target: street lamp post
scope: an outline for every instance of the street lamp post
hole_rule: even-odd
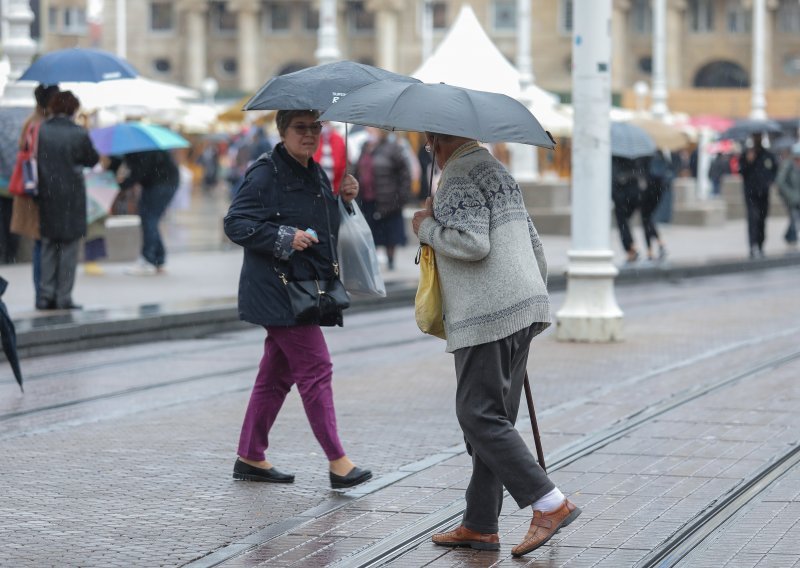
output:
[[[751,108],[750,117],[754,119],[765,119],[767,116],[766,110],[765,87],[765,64],[764,60],[765,48],[765,13],[766,7],[765,0],[753,0],[753,37],[752,60],[753,76],[751,96]]]
[[[614,279],[618,272],[612,261],[613,253],[610,247],[611,208],[610,203],[611,156],[610,152],[611,58],[611,0],[575,0],[573,42],[573,61],[572,84],[574,115],[572,151],[572,249],[568,252],[567,291],[564,305],[557,313],[557,339],[564,341],[603,342],[622,340],[622,312],[617,304],[614,293]]]
[[[530,35],[531,21],[530,0],[517,0],[516,7],[517,41],[516,68],[519,73],[520,91],[519,101],[530,109],[533,99],[530,92],[533,88],[534,78],[531,57],[531,48]],[[512,172],[517,181],[522,183],[534,181],[538,178],[538,157],[537,150],[526,145],[518,144],[510,144]]]
[[[652,61],[653,71],[653,84],[651,112],[655,118],[662,119],[666,117],[669,112],[667,104],[666,69],[666,0],[654,0],[653,27],[653,57]]]
[[[423,0],[423,5],[421,26],[422,46],[422,64],[431,56],[433,49],[433,0]]]

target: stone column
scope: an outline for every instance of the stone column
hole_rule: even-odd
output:
[[[422,2],[421,40],[422,46],[421,59],[421,63],[424,63],[431,55],[433,51],[433,0],[421,0]]]
[[[572,146],[572,246],[568,254],[566,302],[557,313],[557,338],[563,341],[604,342],[622,340],[622,312],[617,304],[614,293],[614,279],[618,272],[612,262],[613,253],[610,247],[611,203],[611,172],[610,137],[612,0],[575,0],[573,40],[572,45],[573,61],[572,84],[575,125]]]
[[[652,99],[651,112],[655,118],[662,119],[669,113],[667,102],[666,57],[666,0],[653,0],[653,22],[652,39],[653,43],[652,54]]]
[[[187,31],[184,46],[186,57],[186,82],[191,88],[200,89],[207,73],[207,19],[208,7],[205,2],[196,2],[192,0],[184,0],[175,5],[179,11],[184,11],[186,15]]]
[[[34,17],[28,0],[8,0],[4,4],[5,10],[2,15],[3,34],[2,43],[2,52],[7,58],[10,66],[8,79],[8,83],[3,93],[2,104],[10,106],[29,106],[34,104],[33,92],[36,82],[17,82],[19,78],[30,65],[36,50],[36,44],[30,36],[30,25]]]
[[[260,58],[259,49],[259,19],[261,3],[257,0],[229,0],[228,9],[237,13],[237,44],[239,87],[246,92],[254,92],[261,84],[258,68],[258,63]]]
[[[517,0],[517,44],[516,67],[520,75],[519,79],[521,92],[518,100],[530,110],[533,99],[530,93],[534,83],[534,77],[531,56],[531,11],[530,0]],[[509,144],[512,174],[519,183],[523,183],[536,180],[539,176],[538,163],[538,152],[537,148],[522,144]]]
[[[377,42],[377,56],[376,60],[377,66],[393,72],[398,72],[398,56],[397,47],[398,43],[399,13],[406,7],[401,0],[368,0],[365,4],[365,9],[374,11],[376,15],[376,26],[375,35]]]
[[[341,59],[341,53],[338,46],[338,24],[336,0],[320,0],[320,26],[318,32],[318,47],[315,54],[318,64],[330,63]]]
[[[127,4],[126,0],[116,0],[115,5],[115,11],[116,55],[122,58],[127,58]]]
[[[750,119],[763,119],[767,118],[765,92],[765,69],[766,63],[765,59],[766,27],[765,15],[766,9],[766,0],[753,0],[753,29],[752,62],[751,104]]]
[[[683,78],[683,52],[682,45],[685,27],[684,14],[687,6],[685,0],[667,0],[666,19],[666,36],[665,57],[666,61],[665,68],[666,83],[672,89],[682,89],[685,85]]]
[[[612,89],[616,92],[620,93],[629,87],[628,74],[628,67],[626,64],[630,59],[628,51],[628,14],[630,7],[630,0],[613,0],[612,31],[612,54],[611,73]]]

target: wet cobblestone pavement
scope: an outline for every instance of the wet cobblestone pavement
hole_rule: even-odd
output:
[[[375,472],[375,481],[344,494],[329,490],[325,460],[310,431],[296,393],[291,395],[273,430],[270,457],[279,468],[297,473],[294,485],[234,483],[230,476],[240,424],[264,336],[259,330],[222,334],[201,340],[165,342],[26,360],[26,395],[18,396],[7,382],[0,392],[0,475],[4,496],[0,509],[0,566],[65,566],[355,566],[377,549],[461,505],[470,470],[453,410],[454,371],[441,341],[418,334],[410,308],[355,315],[327,335],[334,362],[336,404],[341,435],[349,456]],[[769,272],[618,289],[618,298],[625,312],[626,342],[610,345],[562,344],[549,334],[535,341],[529,368],[545,447],[554,480],[585,512],[543,548],[521,559],[511,559],[510,550],[524,534],[531,516],[507,499],[501,521],[501,550],[496,553],[434,547],[428,539],[386,560],[394,566],[631,566],[646,560],[684,526],[798,443],[800,358],[800,298],[796,268]],[[795,466],[747,502],[683,560],[685,566],[790,566],[798,564],[798,470]],[[528,421],[522,416],[518,426],[531,444]]]

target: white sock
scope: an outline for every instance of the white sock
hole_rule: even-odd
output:
[[[557,488],[555,488],[543,496],[533,504],[531,506],[533,510],[537,510],[545,512],[549,512],[554,510],[561,506],[565,499],[564,494]]]

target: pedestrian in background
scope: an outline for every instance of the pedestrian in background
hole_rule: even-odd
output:
[[[784,201],[786,207],[789,220],[789,225],[785,234],[785,239],[788,245],[792,246],[796,246],[798,241],[797,228],[800,223],[800,143],[796,143],[791,150],[791,154],[782,161],[776,178],[776,182],[781,196]]]
[[[411,189],[411,170],[403,147],[397,142],[389,137],[388,131],[377,128],[367,127],[368,138],[362,149],[361,154],[356,166],[355,173],[360,185],[360,206],[372,232],[375,245],[385,247],[389,271],[394,269],[395,248],[406,244],[405,223],[402,212],[403,207],[410,197]]]
[[[648,185],[647,174],[649,158],[635,160],[612,156],[611,179],[611,194],[614,207],[614,212],[622,247],[626,254],[626,263],[631,264],[639,260],[639,253],[635,245],[630,225],[630,219],[634,212],[640,207],[642,194],[647,190]]]
[[[138,214],[140,218],[142,239],[141,257],[136,265],[126,270],[126,274],[137,276],[147,276],[163,273],[166,260],[166,250],[159,229],[159,223],[178,188],[180,179],[178,167],[169,152],[164,150],[157,150],[126,154],[122,159],[128,175],[119,181],[121,191],[129,190],[135,186],[140,186],[141,192],[138,202]]]
[[[764,257],[765,225],[769,207],[769,189],[776,176],[778,164],[774,155],[763,146],[761,133],[751,135],[751,147],[745,149],[739,160],[739,167],[743,182],[743,188],[747,214],[749,253],[751,259]]]
[[[41,280],[36,309],[81,309],[71,300],[78,260],[80,239],[86,235],[87,224],[86,213],[86,191],[83,168],[92,167],[99,162],[99,156],[92,144],[86,129],[76,124],[73,119],[80,105],[79,100],[69,91],[62,91],[53,95],[49,105],[50,117],[42,125],[39,132],[38,157],[40,228],[42,245],[41,270]]]
[[[332,184],[334,195],[338,195],[341,183],[344,178],[347,168],[347,155],[344,138],[328,123],[323,123],[323,128],[319,147],[314,155],[314,159],[325,172]]]
[[[515,428],[531,340],[550,325],[550,305],[547,289],[547,263],[539,235],[525,207],[520,188],[502,164],[473,139],[426,132],[427,143],[442,171],[439,188],[424,210],[414,213],[412,225],[421,242],[434,250],[441,291],[448,352],[454,354],[456,373],[456,413],[474,466],[466,493],[466,510],[459,528],[432,536],[433,543],[444,546],[466,546],[477,549],[499,550],[498,522],[505,487],[521,508],[532,507],[532,518],[529,530],[521,543],[512,549],[513,556],[521,556],[539,547],[580,514],[580,510],[562,494],[544,472]]]
[[[712,184],[712,195],[717,196],[721,195],[721,185],[723,176],[731,173],[730,168],[730,158],[720,151],[715,156],[709,167],[708,176]]]
[[[347,456],[338,437],[332,390],[332,363],[319,320],[298,322],[295,318],[283,276],[292,280],[331,279],[336,274],[330,246],[338,237],[339,209],[327,176],[313,158],[320,142],[321,125],[316,111],[280,111],[275,116],[281,140],[272,153],[261,157],[249,168],[224,220],[225,234],[245,249],[239,287],[239,311],[241,319],[265,327],[267,332],[263,354],[242,427],[233,477],[240,480],[286,483],[294,482],[294,475],[278,471],[265,456],[270,431],[289,391],[296,384],[313,432],[329,460],[329,477],[332,488],[345,488],[367,481],[372,475],[370,471],[359,468]],[[351,175],[343,179],[339,198],[348,206],[358,193],[358,183]]]
[[[648,260],[657,260],[662,261],[666,259],[667,253],[665,245],[657,229],[655,217],[655,212],[665,192],[671,189],[674,173],[671,168],[671,164],[662,151],[657,151],[649,160],[649,164],[647,168],[647,185],[645,191],[640,193],[640,203],[639,207],[646,245]],[[658,247],[656,256],[653,249],[654,244]]]

